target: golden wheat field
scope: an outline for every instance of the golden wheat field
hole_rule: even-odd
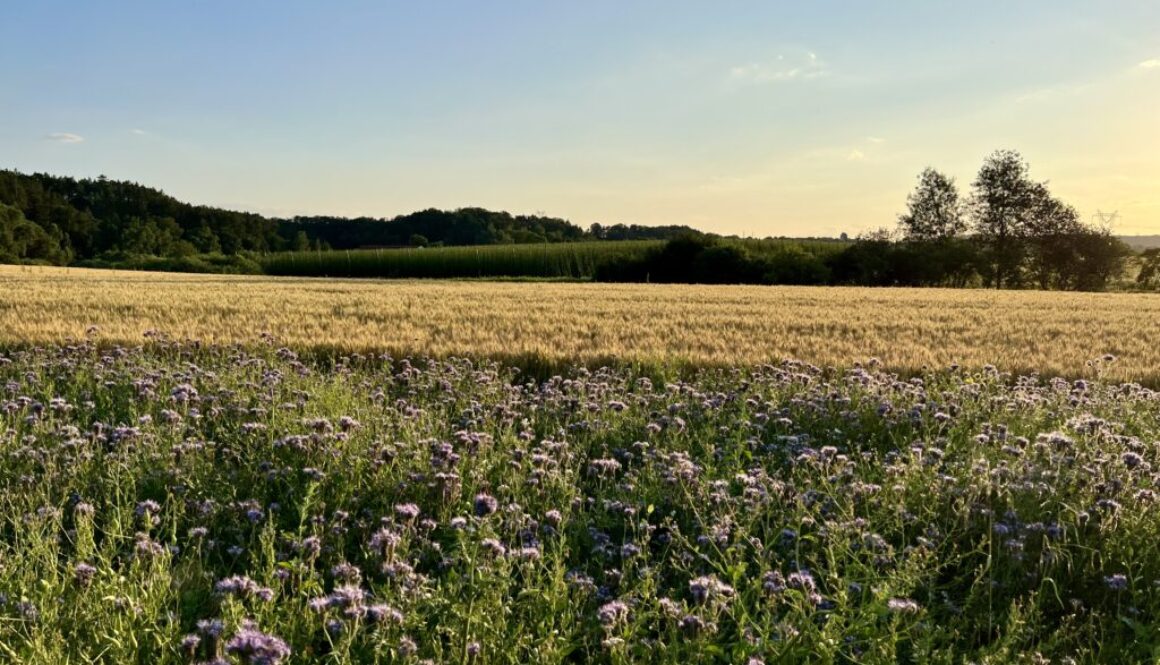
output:
[[[91,335],[105,342],[138,343],[148,330],[215,343],[256,343],[262,333],[272,333],[281,344],[298,347],[325,346],[351,350],[442,355],[478,355],[499,358],[532,357],[551,363],[616,361],[682,364],[745,364],[795,358],[821,365],[844,366],[873,357],[901,371],[959,363],[967,367],[993,364],[1004,370],[1089,377],[1100,370],[1106,378],[1160,383],[1160,296],[1144,294],[1086,294],[1049,292],[791,287],[441,281],[367,281],[221,276],[4,266],[0,268],[0,344],[43,343]],[[1094,369],[1088,362],[1107,353],[1117,361]]]

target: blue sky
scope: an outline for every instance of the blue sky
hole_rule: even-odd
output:
[[[0,14],[0,167],[137,180],[190,201],[277,214],[316,213],[387,216],[427,207],[479,206],[563,216],[579,223],[681,223],[721,232],[754,235],[830,235],[892,225],[919,171],[928,164],[947,170],[966,188],[985,155],[998,147],[1021,150],[1037,176],[1088,217],[1098,209],[1121,211],[1118,232],[1160,234],[1160,2],[628,2],[299,2],[69,2],[6,0]]]

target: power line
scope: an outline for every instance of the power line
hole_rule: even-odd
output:
[[[1110,213],[1106,213],[1098,209],[1093,215],[1093,224],[1096,224],[1104,228],[1110,229],[1114,223],[1118,220],[1120,216],[1118,211],[1114,211]]]

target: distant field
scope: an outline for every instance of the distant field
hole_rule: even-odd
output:
[[[220,276],[4,266],[0,268],[0,344],[45,343],[80,337],[93,325],[98,340],[136,344],[146,330],[218,343],[255,343],[267,331],[285,345],[448,355],[467,354],[562,365],[605,361],[705,365],[751,364],[792,357],[818,364],[843,366],[872,357],[899,371],[954,364],[1092,377],[1091,359],[1112,353],[1118,360],[1101,369],[1108,378],[1160,383],[1160,295],[954,290],[558,283],[490,283],[443,281],[369,281]]]
[[[259,259],[264,273],[272,275],[302,276],[409,278],[528,277],[582,280],[591,278],[600,262],[612,258],[628,258],[665,244],[661,241],[601,241],[518,245],[492,245],[395,249],[373,249],[317,252],[285,252],[269,254]]]
[[[621,261],[638,258],[646,252],[664,246],[661,240],[603,241],[410,248],[374,249],[328,251],[281,252],[264,255],[258,260],[263,272],[270,275],[310,277],[447,278],[521,277],[574,280],[591,280],[601,263],[614,260]],[[789,250],[798,250],[817,255],[824,255],[840,251],[847,245],[840,241],[782,239],[724,239],[723,244],[742,246],[754,255],[769,256]]]
[[[1140,251],[1153,248],[1160,248],[1160,235],[1138,235],[1134,236],[1120,236],[1122,240],[1135,250]]]

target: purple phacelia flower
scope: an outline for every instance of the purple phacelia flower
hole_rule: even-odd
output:
[[[1121,457],[1122,462],[1129,468],[1137,468],[1144,464],[1144,458],[1137,453],[1129,451],[1122,454]]]
[[[411,521],[417,518],[420,513],[419,507],[413,503],[408,503],[404,504],[399,504],[394,507],[396,516],[405,521]]]
[[[74,577],[77,583],[82,586],[88,586],[98,571],[95,567],[85,562],[77,563],[74,569]]]
[[[308,536],[299,543],[299,549],[305,559],[312,559],[316,558],[321,554],[322,548],[322,540],[317,536]]]
[[[592,460],[589,462],[588,471],[590,475],[601,477],[608,477],[613,475],[621,469],[622,465],[618,460],[610,458]]]
[[[385,554],[391,552],[401,542],[402,536],[398,533],[389,528],[385,527],[375,532],[372,536],[369,544],[371,550],[381,554]]]
[[[816,582],[812,575],[807,570],[802,570],[790,574],[786,580],[786,586],[789,588],[807,592],[815,592],[817,587]]]
[[[388,605],[381,604],[367,606],[364,610],[364,616],[372,623],[401,625],[404,621],[405,617],[402,612]]]
[[[733,587],[722,582],[715,576],[710,575],[696,578],[689,582],[689,589],[694,601],[701,604],[705,603],[711,600],[727,599],[732,597],[735,593]]]
[[[495,513],[498,508],[498,501],[492,496],[486,493],[480,493],[475,496],[473,503],[475,514],[480,517],[484,517]]]
[[[707,633],[713,633],[716,629],[716,625],[711,622],[707,621],[696,615],[690,614],[685,616],[678,622],[678,626],[682,631],[691,636],[695,636]]]
[[[315,597],[308,600],[307,603],[308,608],[313,611],[321,613],[328,609],[330,605],[328,597]]]
[[[503,556],[506,552],[506,547],[496,539],[491,538],[487,538],[482,540],[480,544],[485,551],[497,557]]]
[[[201,637],[195,634],[187,634],[182,639],[180,643],[180,647],[182,651],[190,655],[196,652],[197,649],[201,642]]]
[[[291,649],[281,638],[258,631],[256,624],[246,621],[237,633],[227,643],[225,649],[228,654],[238,656],[250,665],[276,665],[291,655]]]
[[[412,639],[406,636],[400,638],[397,648],[399,655],[406,658],[411,656],[418,652],[418,646]]]
[[[231,595],[242,599],[255,598],[265,601],[272,600],[274,593],[272,589],[262,586],[247,576],[232,576],[218,581],[215,585],[215,592],[224,595]]]
[[[1128,588],[1128,578],[1123,574],[1113,574],[1104,578],[1104,583],[1107,588],[1118,591],[1125,590]]]
[[[600,607],[597,613],[598,618],[601,624],[608,627],[621,623],[627,619],[629,611],[628,605],[618,599],[607,603]]]
[[[762,588],[766,593],[771,595],[783,592],[788,587],[785,579],[779,571],[773,570],[764,574],[762,578]]]
[[[209,619],[205,620],[199,620],[196,625],[199,633],[207,637],[216,638],[222,635],[224,631],[224,623],[219,619]]]
[[[331,574],[336,580],[340,580],[352,583],[357,583],[361,580],[362,574],[360,569],[356,566],[348,562],[342,562],[331,568]]]

